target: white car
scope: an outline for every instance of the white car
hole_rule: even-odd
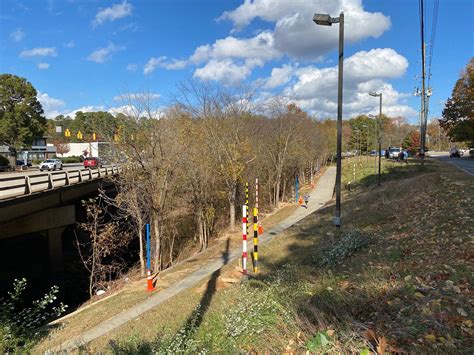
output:
[[[39,170],[41,171],[46,170],[51,171],[49,170],[53,170],[53,171],[57,169],[62,170],[63,166],[62,162],[59,160],[52,159],[48,159],[44,161],[39,165]]]

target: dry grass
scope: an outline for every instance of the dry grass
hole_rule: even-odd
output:
[[[331,224],[333,205],[328,206],[300,222],[260,249],[261,274],[242,284],[214,290],[208,299],[202,298],[211,283],[205,282],[157,307],[147,314],[89,345],[89,350],[122,353],[176,352],[193,353],[201,351],[227,353],[242,351],[253,352],[295,352],[342,353],[379,352],[442,353],[473,353],[472,297],[474,217],[474,180],[453,167],[429,161],[423,170],[413,161],[408,167],[387,162],[382,187],[376,187],[369,166],[355,190],[345,193],[343,200],[343,234],[356,229],[371,237],[368,245],[351,253],[332,253],[346,256],[325,267],[321,262],[328,253],[345,246],[338,243],[339,235]],[[206,306],[197,323],[188,321],[197,315],[196,307],[205,300]],[[223,275],[230,275],[236,267],[235,263],[224,267]]]

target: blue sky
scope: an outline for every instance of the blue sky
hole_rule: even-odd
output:
[[[281,94],[318,117],[336,117],[337,52],[337,26],[327,27],[316,26],[311,20],[313,12],[326,12],[336,15],[343,9],[346,15],[345,74],[345,96],[344,117],[348,118],[360,113],[377,113],[378,101],[366,94],[371,90],[384,92],[384,111],[391,116],[404,116],[415,123],[420,101],[411,94],[420,81],[414,77],[420,74],[420,42],[418,0],[381,1],[377,0],[272,0],[237,1],[197,0],[122,1],[68,0],[33,1],[1,0],[0,5],[0,71],[26,77],[36,88],[47,115],[65,114],[78,110],[117,109],[124,104],[116,96],[147,90],[154,93],[161,106],[169,105],[178,82],[192,78],[232,86],[244,83],[255,91],[255,98],[260,104],[273,94]],[[434,51],[431,83],[433,88],[430,117],[439,116],[456,80],[474,52],[474,0],[440,0]],[[425,0],[427,11],[427,41],[430,41],[433,0]]]

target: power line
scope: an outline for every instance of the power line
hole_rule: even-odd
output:
[[[434,0],[433,10],[432,25],[431,29],[430,48],[429,60],[428,75],[428,87],[430,87],[431,73],[433,57],[435,38],[436,34],[437,22],[439,4],[439,0]]]

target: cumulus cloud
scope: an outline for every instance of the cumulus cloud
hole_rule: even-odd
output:
[[[146,75],[151,74],[158,67],[164,68],[168,70],[176,70],[184,68],[188,63],[184,60],[178,60],[176,59],[168,60],[167,56],[161,56],[159,57],[151,57],[145,65],[143,72]]]
[[[21,28],[17,28],[16,30],[10,33],[10,37],[13,41],[18,42],[19,42],[24,38],[26,34],[25,33]]]
[[[87,105],[89,106],[84,106],[73,110],[63,115],[73,118],[74,118],[76,113],[80,111],[83,112],[90,112],[103,111],[105,110],[105,106],[101,105],[97,106],[91,105]]]
[[[37,94],[37,98],[38,100],[41,104],[44,111],[44,114],[46,118],[53,118],[61,114],[60,110],[64,108],[65,104],[65,102],[59,99],[54,98],[45,93],[38,91]]]
[[[133,6],[125,1],[120,4],[115,4],[110,7],[101,10],[96,14],[95,18],[92,22],[93,27],[96,27],[106,22],[110,21],[114,21],[131,15],[133,10]]]
[[[337,47],[338,43],[338,33],[337,26],[328,27],[315,25],[312,20],[315,9],[323,13],[328,13],[334,16],[342,11],[346,13],[345,19],[346,41],[354,42],[371,37],[377,38],[390,28],[390,18],[381,13],[365,11],[361,0],[323,0],[305,1],[283,0],[276,1],[268,0],[248,0],[233,10],[225,12],[220,16],[219,20],[228,20],[234,24],[233,34],[249,25],[252,21],[259,19],[274,25],[273,30],[266,30],[250,38],[239,38],[234,35],[219,39],[212,43],[201,45],[184,61],[175,61],[178,65],[173,66],[174,62],[166,61],[166,57],[152,58],[145,69],[147,73],[152,72],[156,67],[161,66],[168,69],[179,69],[188,65],[197,66],[194,76],[208,80],[220,77],[226,78],[221,73],[228,72],[233,80],[246,79],[257,65],[248,65],[248,62],[259,62],[258,66],[263,65],[267,62],[287,56],[296,59],[310,60],[314,62],[320,61],[324,55]],[[279,81],[284,80],[288,73],[288,68],[281,69],[274,72],[274,79],[268,81],[268,88],[277,87]],[[209,71],[210,67],[219,71],[214,74]],[[240,74],[236,73],[238,69],[244,70]],[[224,68],[224,64],[230,64],[229,68]]]
[[[143,98],[145,98],[148,100],[155,100],[159,99],[162,95],[155,93],[129,93],[127,94],[118,95],[114,97],[113,98],[114,101],[135,100]]]
[[[25,50],[21,52],[20,57],[25,58],[25,57],[44,56],[49,56],[56,57],[57,55],[56,48],[54,47],[44,47],[40,48],[34,48],[29,50]]]
[[[195,70],[194,77],[198,78],[205,81],[219,81],[227,85],[235,84],[247,78],[250,74],[253,68],[257,66],[262,66],[264,62],[257,60],[247,60],[241,64],[237,64],[231,59],[218,60],[212,59],[203,67]]]
[[[291,79],[294,73],[295,69],[292,64],[286,64],[279,68],[272,68],[271,74],[268,78],[263,80],[263,87],[266,89],[273,89],[279,87],[288,83]]]
[[[329,1],[325,0],[305,1],[282,0],[278,1],[266,0],[245,1],[245,2],[234,10],[223,13],[219,20],[230,20],[234,25],[234,31],[238,31],[251,23],[254,19],[258,18],[266,22],[275,23],[273,34],[275,48],[281,52],[297,58],[314,59],[321,55],[326,53],[337,46],[338,31],[333,27],[317,26],[311,21],[316,8],[321,13],[328,13],[336,17],[342,10],[345,14],[345,41],[353,42],[370,37],[378,37],[390,28],[390,18],[378,12],[372,13],[365,11],[360,0],[339,0]]]
[[[408,60],[392,49],[384,48],[358,52],[344,61],[345,72],[344,83],[344,100],[343,113],[344,117],[351,117],[361,114],[378,114],[378,101],[367,94],[371,91],[383,92],[383,112],[390,115],[401,115],[407,117],[416,117],[416,111],[402,103],[407,94],[401,93],[394,89],[392,85],[383,80],[401,77],[405,72],[408,66]],[[304,109],[320,117],[335,117],[337,109],[337,88],[338,70],[337,66],[325,68],[318,68],[314,66],[307,66],[292,71],[296,81],[285,89],[285,95],[294,101]]]
[[[103,63],[111,58],[112,54],[114,53],[125,49],[126,48],[122,46],[118,46],[112,43],[110,43],[105,47],[96,49],[95,51],[90,54],[87,58],[87,60],[92,61],[98,63]]]
[[[38,69],[43,70],[45,70],[49,68],[50,66],[50,64],[48,63],[38,63],[38,66],[37,64]]]

